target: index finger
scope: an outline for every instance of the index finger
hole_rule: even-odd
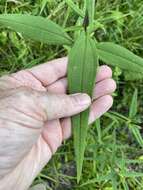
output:
[[[66,76],[67,70],[67,65],[68,61],[67,57],[62,57],[64,58],[60,58],[47,62],[47,63],[36,66],[28,70],[33,74],[35,78],[36,78],[45,86],[47,86],[51,84],[61,78],[65,76]]]

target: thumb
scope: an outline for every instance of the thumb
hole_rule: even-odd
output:
[[[48,118],[48,120],[58,119],[59,118],[68,117],[79,113],[83,111],[89,107],[91,103],[91,99],[90,98],[87,94],[81,93],[70,95],[62,94],[44,93],[39,97],[39,102],[42,107],[43,108],[46,115],[46,118]]]

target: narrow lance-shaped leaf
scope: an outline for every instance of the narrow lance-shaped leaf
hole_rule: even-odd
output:
[[[65,0],[65,1],[68,5],[69,6],[80,16],[83,18],[84,16],[84,12],[77,6],[78,5],[74,3],[73,0]]]
[[[123,172],[125,173],[121,173],[121,175],[127,178],[134,178],[139,177],[143,177],[143,173],[141,172],[127,171]]]
[[[143,139],[139,129],[139,126],[133,125],[134,124],[131,125],[130,123],[129,128],[130,130],[134,136],[136,140],[143,149]]]
[[[18,32],[22,33],[23,35],[28,37],[34,40],[39,41],[44,43],[55,44],[62,44],[60,45],[67,44],[67,45],[71,44],[72,40],[71,39],[63,29],[58,25],[51,21],[40,16],[25,15],[17,14],[1,14],[0,17],[0,25],[2,25],[5,27],[9,27]]]
[[[92,96],[93,89],[95,81],[96,72],[98,63],[98,58],[96,52],[95,42],[89,36],[88,37],[84,31],[79,37],[75,43],[69,55],[68,77],[69,87],[69,92],[72,93],[76,93],[81,92],[86,93],[91,96]],[[89,109],[87,109],[87,110],[73,117],[72,120],[74,139],[74,146],[76,159],[77,169],[77,181],[79,182],[81,175],[82,171],[82,167],[84,158],[84,154],[86,145],[86,140],[88,125]]]
[[[102,143],[102,135],[101,128],[100,119],[97,119],[95,123],[97,131],[98,139],[98,141],[101,145]]]
[[[137,102],[138,104],[137,100],[138,92],[136,88],[135,90],[131,101],[129,113],[129,117],[132,119],[136,116],[137,112]]]
[[[99,57],[102,61],[110,65],[117,66],[122,69],[124,69],[130,71],[141,73],[143,73],[143,59],[136,55],[131,52],[125,48],[122,47],[113,43],[109,42],[102,42],[95,45],[97,45],[97,49]]]
[[[134,72],[129,71],[125,71],[124,73],[125,81],[138,81],[143,79],[143,74],[139,72],[135,74]]]

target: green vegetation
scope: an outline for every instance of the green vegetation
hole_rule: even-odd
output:
[[[88,146],[86,148],[83,173],[80,184],[76,184],[76,167],[74,161],[73,147],[72,139],[64,143],[47,166],[43,170],[34,183],[44,182],[48,182],[48,189],[80,189],[82,190],[87,189],[91,190],[95,189],[100,190],[123,189],[127,190],[134,189],[140,190],[143,189],[143,141],[142,137],[143,133],[142,128],[143,107],[142,100],[143,91],[142,80],[142,75],[138,73],[125,72],[117,67],[113,69],[114,77],[118,84],[118,88],[114,96],[115,101],[112,110],[104,115],[101,119],[101,121],[97,120],[89,130],[87,141]],[[143,38],[142,34],[143,28],[143,6],[141,0],[116,0],[112,1],[106,0],[97,1],[95,19],[91,30],[95,32],[96,39],[99,41],[109,41],[117,43],[129,49],[143,58]],[[21,34],[1,28],[0,31],[0,73],[1,75],[23,69],[28,68],[51,59],[67,55],[67,46],[63,47],[54,45],[50,46],[27,39],[25,40]],[[78,36],[83,20],[84,15],[82,10],[85,10],[84,4],[84,0],[79,1],[63,0],[46,0],[24,1],[8,0],[7,2],[2,0],[0,3],[0,13],[29,13],[33,15],[47,17],[53,20],[61,26],[74,38]],[[92,6],[87,8],[91,10],[90,20],[93,20],[92,13]],[[111,58],[107,54],[103,61],[107,58],[109,62]]]
[[[69,54],[68,78],[69,84],[69,92],[73,94],[74,93],[76,93],[81,92],[86,93],[92,97],[93,91],[95,84],[96,73],[98,65],[98,57],[95,42],[86,32],[82,32],[81,34],[76,41]],[[90,109],[87,109],[87,110],[77,115],[72,117],[73,135],[74,139],[74,143],[75,157],[77,168],[77,182],[79,183],[81,177],[84,158],[84,154],[86,146],[86,141],[88,128],[89,113]]]

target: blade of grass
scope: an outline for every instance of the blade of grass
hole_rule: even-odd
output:
[[[102,143],[102,137],[101,130],[100,119],[97,119],[95,123],[95,124],[97,131],[98,137],[98,141],[101,145]]]
[[[134,118],[137,113],[137,99],[138,93],[137,89],[135,89],[132,99],[129,111],[129,116],[131,119]]]
[[[141,147],[143,147],[143,139],[138,127],[138,126],[132,124],[132,126],[130,123],[129,128],[130,130],[133,134],[137,142],[138,142]]]
[[[74,10],[75,14],[76,13],[83,18],[84,17],[84,13],[75,3],[74,4],[72,0],[65,0],[65,1],[68,5],[70,7]]]
[[[111,180],[112,175],[111,174],[110,172],[109,174],[95,178],[95,179],[88,180],[88,181],[80,185],[80,187],[81,187],[92,184],[97,182],[98,183],[102,182],[103,181],[107,181]]]
[[[125,177],[131,178],[142,177],[143,177],[143,173],[139,172],[137,172],[127,171],[121,174]]]
[[[41,8],[39,15],[41,15],[43,11],[46,6],[46,5],[48,2],[48,0],[42,0],[41,5],[42,5]]]

